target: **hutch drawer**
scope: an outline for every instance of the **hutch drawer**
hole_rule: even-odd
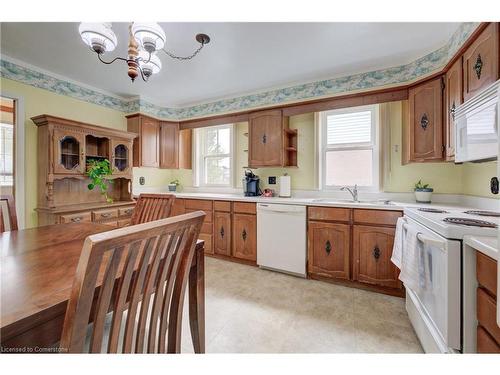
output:
[[[82,222],[90,222],[91,220],[91,213],[89,212],[80,212],[82,213],[77,213],[61,215],[60,218],[60,223]]]
[[[122,208],[119,208],[118,211],[118,215],[119,217],[126,216],[131,216],[133,214],[134,208],[135,207],[126,207]]]
[[[118,217],[118,210],[116,209],[106,209],[104,210],[92,211],[93,222],[94,221],[98,221],[105,220]]]

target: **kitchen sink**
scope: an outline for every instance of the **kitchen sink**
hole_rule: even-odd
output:
[[[350,199],[341,199],[325,198],[322,198],[318,199],[313,199],[312,202],[315,203],[329,203],[333,204],[338,203],[362,204],[385,205],[391,205],[395,204],[388,200],[358,200],[356,203],[354,200]]]

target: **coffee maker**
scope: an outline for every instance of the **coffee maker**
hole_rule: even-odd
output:
[[[258,176],[254,174],[251,170],[246,170],[245,172],[245,176],[242,181],[244,196],[259,196],[262,194],[261,190],[259,186],[259,182],[260,180]]]

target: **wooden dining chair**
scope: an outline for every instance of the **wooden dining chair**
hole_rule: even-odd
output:
[[[169,217],[171,209],[175,199],[175,195],[171,194],[140,194],[138,199],[132,216],[130,225],[134,225],[161,219]]]
[[[180,353],[183,304],[186,286],[198,236],[205,214],[199,211],[183,215],[118,229],[90,236],[86,238],[78,265],[65,317],[60,347],[64,351],[71,353],[91,352],[126,353]],[[90,337],[87,350],[85,346],[86,337]],[[107,324],[108,331],[104,332]]]
[[[10,230],[18,230],[18,226],[17,219],[14,196],[10,195],[0,195],[0,233]],[[6,216],[8,220],[7,226],[4,220],[4,210],[6,210],[7,214]]]

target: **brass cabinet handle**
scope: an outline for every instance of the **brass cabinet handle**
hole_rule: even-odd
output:
[[[125,214],[129,214],[133,212],[133,209],[127,209],[126,211],[125,209]]]
[[[101,213],[101,217],[105,218],[110,217],[113,215],[110,213]]]
[[[372,254],[373,254],[373,256],[377,261],[380,258],[381,252],[378,246],[375,246],[375,247]]]
[[[246,241],[247,235],[247,233],[245,229],[243,229],[242,234],[242,238],[245,242]]]
[[[220,231],[221,238],[225,238],[224,237],[225,232],[224,234],[224,228],[222,225]]]
[[[75,222],[80,222],[82,219],[82,217],[74,217],[70,219],[72,220],[70,221]]]
[[[475,64],[473,67],[474,70],[476,74],[478,80],[480,79],[483,65],[483,62],[479,53],[478,55]]]
[[[330,241],[328,239],[325,244],[325,250],[328,255],[329,255],[332,250],[332,246]]]
[[[426,130],[429,124],[429,120],[427,115],[428,114],[424,113],[421,118],[420,122],[421,128],[422,126],[423,130]]]

